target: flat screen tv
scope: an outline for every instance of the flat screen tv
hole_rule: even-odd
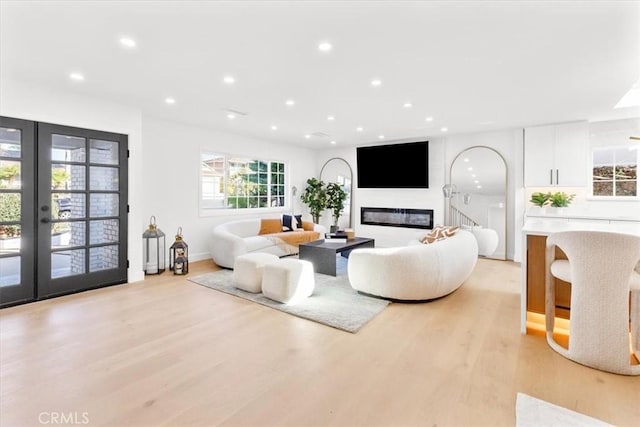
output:
[[[428,141],[385,145],[357,147],[357,188],[429,188]]]

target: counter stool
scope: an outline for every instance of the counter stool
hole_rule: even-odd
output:
[[[633,270],[640,259],[640,236],[596,231],[566,231],[554,233],[548,237],[546,251],[546,278],[545,282],[546,302],[545,314],[547,342],[552,349],[565,357],[583,365],[609,372],[626,375],[640,375],[640,365],[630,363],[630,344],[635,356],[640,354],[640,275]],[[571,283],[571,300],[568,349],[558,344],[553,337],[555,314],[555,288],[552,276]],[[555,246],[563,250],[568,260],[554,260]],[[629,333],[631,325],[631,343]]]

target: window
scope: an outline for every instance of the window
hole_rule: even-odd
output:
[[[594,197],[610,197],[629,198],[638,196],[637,176],[638,156],[639,150],[637,145],[623,145],[625,146],[605,147],[598,147],[593,149],[593,156],[592,193]]]
[[[207,209],[238,209],[284,207],[286,202],[285,197],[285,162],[250,159],[203,151],[201,155],[201,207]]]

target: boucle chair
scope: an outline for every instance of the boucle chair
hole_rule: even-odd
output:
[[[364,293],[395,300],[422,301],[442,297],[454,291],[464,283],[471,274],[476,264],[478,255],[477,239],[469,232],[460,229],[454,236],[429,244],[418,243],[410,246],[390,248],[365,248],[352,250],[348,262],[348,276],[352,288]]]
[[[478,255],[488,257],[494,254],[498,246],[499,242],[499,237],[497,231],[492,229],[486,228],[475,228],[475,227],[470,230],[477,240],[478,244]]]
[[[630,360],[629,325],[631,321],[633,347],[637,353],[639,329],[638,321],[640,278],[634,269],[640,258],[640,237],[615,233],[591,231],[567,231],[551,234],[547,240],[546,265],[546,335],[549,346],[563,356],[578,363],[604,371],[627,375],[640,375],[640,365],[631,365]],[[571,299],[568,350],[558,344],[553,337],[555,317],[555,288],[552,276],[571,283]],[[553,260],[556,246],[563,250],[569,260]],[[632,294],[630,307],[630,290]]]

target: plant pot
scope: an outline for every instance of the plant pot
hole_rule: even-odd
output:
[[[338,225],[331,225],[330,228],[330,233],[336,233],[338,230]]]

